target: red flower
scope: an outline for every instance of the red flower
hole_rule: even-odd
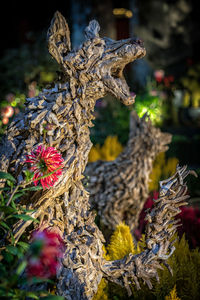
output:
[[[32,242],[30,247],[31,251],[28,259],[27,274],[29,278],[34,276],[44,278],[48,278],[56,275],[56,273],[60,265],[60,260],[63,256],[64,248],[64,244],[62,239],[59,234],[46,229],[42,231],[37,230],[33,233]]]
[[[57,168],[62,168],[62,164],[64,160],[63,160],[61,155],[55,148],[51,147],[46,148],[42,145],[39,145],[36,150],[32,151],[30,155],[27,155],[27,158],[25,162],[32,164],[30,170],[34,171],[34,175],[33,180],[35,185],[37,185],[39,180],[36,179],[50,173],[54,171],[54,173],[42,179],[40,179],[41,184],[44,189],[53,186],[58,179],[58,178],[62,173],[62,169]]]
[[[200,247],[200,234],[199,236],[200,228],[200,209],[197,207],[186,207],[186,206],[181,208],[181,213],[175,217],[178,219],[181,219],[181,225],[182,226],[178,227],[178,232],[180,237],[185,233],[186,238],[188,241],[191,248],[193,248]]]
[[[154,76],[155,78],[158,83],[162,82],[163,79],[165,74],[164,71],[165,70],[157,70],[154,72]]]
[[[169,75],[169,76],[164,77],[164,84],[166,87],[170,87],[170,83],[174,81],[174,76],[173,75]]]

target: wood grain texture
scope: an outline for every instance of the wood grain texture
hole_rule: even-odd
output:
[[[52,89],[45,89],[36,97],[27,99],[25,106],[25,112],[17,116],[7,130],[0,149],[0,170],[11,173],[16,177],[18,184],[24,184],[24,172],[28,167],[24,162],[26,154],[39,145],[52,146],[62,153],[64,160],[64,167],[62,175],[53,187],[47,190],[30,193],[24,201],[27,209],[35,209],[29,215],[40,220],[40,224],[42,228],[50,227],[61,232],[65,243],[65,252],[61,267],[57,275],[57,293],[69,300],[91,299],[97,290],[99,282],[103,276],[115,282],[124,285],[130,293],[129,282],[133,279],[139,289],[138,279],[142,279],[150,285],[150,278],[155,275],[159,262],[167,259],[168,252],[172,247],[169,240],[176,227],[172,227],[168,232],[168,222],[174,222],[171,218],[179,212],[178,208],[186,198],[186,189],[181,180],[187,175],[187,171],[178,170],[166,194],[157,202],[154,210],[149,216],[149,224],[146,237],[147,248],[137,257],[129,256],[120,261],[106,262],[103,258],[103,247],[104,238],[94,221],[94,216],[90,209],[89,196],[82,183],[83,175],[91,146],[89,127],[92,127],[93,113],[96,100],[110,92],[126,105],[132,104],[135,100],[130,95],[129,89],[122,74],[123,69],[126,64],[145,55],[145,50],[141,42],[133,39],[117,41],[99,37],[99,25],[97,21],[91,21],[86,29],[86,38],[83,44],[77,49],[71,49],[69,29],[64,18],[60,13],[56,12],[48,32],[48,43],[49,51],[62,67],[64,83],[56,83]],[[17,241],[33,221],[20,221],[14,227],[15,237]],[[163,191],[167,187],[163,182]],[[48,131],[43,129],[48,127]]]

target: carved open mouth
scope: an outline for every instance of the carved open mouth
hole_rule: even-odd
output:
[[[109,44],[111,50],[106,52],[111,56],[109,61],[108,59],[104,71],[106,70],[106,76],[104,73],[104,83],[108,90],[112,94],[126,105],[130,105],[134,103],[136,96],[134,92],[130,92],[130,90],[124,77],[123,72],[124,68],[128,63],[132,62],[136,59],[143,57],[147,53],[141,41],[137,41],[132,39],[116,42],[113,44]]]
[[[124,103],[124,104],[129,105],[134,103],[134,101],[136,94],[132,92],[130,92],[130,89],[128,85],[124,76],[123,72],[125,65],[123,66],[113,67],[111,70],[111,76],[115,82],[116,85],[115,89],[112,90],[112,93]]]

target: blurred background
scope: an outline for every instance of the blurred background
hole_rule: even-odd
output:
[[[96,149],[90,157],[90,162],[100,158],[106,160],[113,159],[117,156],[126,143],[129,131],[129,113],[131,109],[135,109],[140,117],[147,111],[154,125],[174,135],[168,151],[157,160],[157,172],[150,191],[158,190],[158,180],[163,178],[162,167],[168,164],[169,174],[174,171],[174,161],[179,161],[180,165],[186,164],[200,174],[200,60],[199,56],[200,48],[199,13],[197,7],[197,0],[130,0],[119,1],[115,0],[55,1],[37,1],[24,3],[12,0],[6,3],[1,15],[0,74],[0,134],[2,135],[9,123],[23,109],[25,97],[34,97],[47,85],[56,79],[58,66],[48,53],[46,43],[46,33],[55,10],[59,10],[67,19],[71,33],[72,46],[77,46],[84,40],[84,29],[93,17],[99,21],[101,28],[100,35],[109,37],[113,39],[121,39],[136,36],[143,40],[147,53],[146,57],[127,66],[125,70],[125,76],[132,91],[137,92],[136,103],[131,107],[125,107],[110,96],[97,101],[95,126],[91,131],[91,137]],[[188,183],[193,205],[198,206],[200,202],[200,180],[191,178]]]

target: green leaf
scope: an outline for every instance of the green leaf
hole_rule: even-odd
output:
[[[19,254],[18,253],[18,251],[17,247],[11,245],[7,245],[9,246],[6,246],[7,251],[12,254],[15,255]]]
[[[11,201],[11,207],[12,207],[17,210],[17,208],[13,199]]]
[[[13,201],[18,198],[20,198],[23,194],[24,196],[24,192],[23,192],[19,191],[21,192],[15,194],[12,199]]]
[[[0,206],[0,211],[6,213],[8,213],[9,214],[17,211],[18,210],[9,206]]]
[[[20,190],[20,192],[23,191],[33,191],[42,190],[43,189],[42,186],[33,186],[31,187],[25,188]]]
[[[11,189],[7,187],[6,187],[2,187],[1,186],[0,191],[7,191]]]
[[[21,209],[22,211],[27,213],[31,213],[36,211],[36,209],[28,209],[28,210],[22,207]]]
[[[28,182],[33,178],[34,174],[35,173],[28,171],[30,170],[26,170],[25,169],[24,174],[25,172],[26,182]]]
[[[36,219],[28,215],[24,214],[20,214],[18,215],[13,215],[12,217],[18,218],[23,220],[26,221],[32,220],[33,221],[38,223],[40,222]]]
[[[13,234],[11,230],[10,234],[11,236],[11,243],[14,244],[15,244],[15,239]]]
[[[21,275],[22,273],[25,269],[27,265],[27,261],[22,261],[17,268],[16,273],[17,275]]]
[[[16,244],[19,245],[23,248],[23,249],[27,251],[29,248],[29,244],[21,241]]]
[[[3,254],[5,260],[9,263],[11,263],[12,262],[14,258],[12,254],[10,252],[4,251]]]
[[[31,292],[27,292],[26,295],[28,297],[35,299],[40,299],[35,293]]]
[[[7,183],[7,184],[10,188],[11,189],[12,189],[14,184],[13,183],[13,182],[8,180]]]
[[[4,179],[9,180],[13,182],[16,182],[15,178],[10,174],[5,172],[0,171],[0,179]]]
[[[5,206],[5,200],[3,194],[2,193],[0,194],[1,204],[4,204]]]
[[[8,230],[10,230],[10,227],[3,221],[0,222],[0,226],[1,226],[7,229]]]

